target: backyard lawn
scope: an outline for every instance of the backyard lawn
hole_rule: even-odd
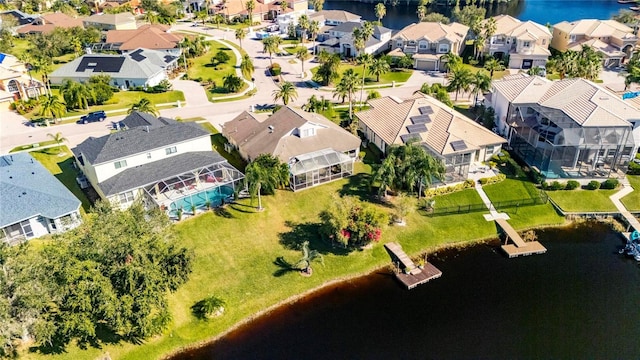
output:
[[[533,198],[537,196],[539,192],[535,185],[529,181],[509,178],[508,178],[501,182],[496,184],[483,186],[484,191],[492,202],[499,202]]]
[[[483,202],[475,189],[472,188],[444,195],[435,196],[432,200],[435,200],[435,209],[441,208],[457,206],[465,205],[469,205],[482,204]]]
[[[621,201],[629,211],[640,211],[640,175],[626,175],[629,181],[634,189],[634,191],[621,199]]]
[[[369,74],[367,68],[367,75],[365,79],[365,85],[369,85],[390,84],[395,81],[397,83],[402,83],[407,81],[413,72],[409,70],[390,71],[385,74],[380,74],[380,82],[376,82],[376,76]],[[361,65],[355,65],[343,63],[340,66],[338,71],[341,77],[342,73],[349,69],[353,69],[360,79],[362,77],[362,73],[363,69]],[[315,77],[316,72],[317,74],[318,67],[311,69],[311,71]],[[340,81],[337,79],[336,83]]]
[[[552,200],[563,210],[566,212],[599,212],[618,211],[609,197],[620,190],[579,190],[570,190],[548,191],[547,193]]]

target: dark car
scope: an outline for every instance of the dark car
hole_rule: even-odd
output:
[[[86,115],[82,116],[77,122],[79,124],[86,124],[92,122],[104,121],[107,117],[105,112],[103,111],[94,111],[96,112],[91,112]]]

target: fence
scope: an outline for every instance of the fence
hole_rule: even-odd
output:
[[[468,204],[456,206],[444,207],[436,207],[431,209],[427,209],[420,211],[427,216],[437,216],[475,212],[488,211],[487,206],[483,203],[478,203],[474,204]],[[491,206],[497,211],[500,211],[511,208],[515,208],[528,206],[541,205],[548,203],[549,199],[548,195],[544,192],[540,192],[539,196],[530,198],[525,198],[513,200],[497,202],[493,202]]]

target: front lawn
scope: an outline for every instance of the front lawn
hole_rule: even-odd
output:
[[[621,199],[621,201],[629,211],[640,211],[640,175],[626,175],[631,185],[634,189],[634,191]]]
[[[71,191],[82,203],[82,207],[86,212],[91,208],[91,203],[84,193],[77,184],[76,178],[80,172],[73,167],[74,159],[72,153],[67,146],[63,145],[59,152],[58,147],[54,147],[31,152],[29,153],[37,160]],[[59,156],[62,152],[63,156]]]
[[[615,206],[609,197],[620,190],[570,190],[548,191],[547,193],[552,200],[565,212],[616,212],[617,210]]]
[[[229,45],[214,41],[208,41],[209,50],[201,56],[195,58],[189,59],[188,77],[197,81],[215,83],[215,87],[222,87],[224,75],[232,74],[236,74],[235,65],[237,60],[235,55]],[[212,64],[211,60],[218,51],[224,51],[231,58],[223,64]]]
[[[506,70],[500,71],[494,71],[493,75],[492,80],[497,80],[501,79],[505,76],[510,74],[510,71],[505,69]],[[480,66],[476,66],[469,64],[463,64],[464,67],[468,69],[474,74],[482,70],[489,72],[489,71]]]
[[[367,69],[367,75],[365,78],[365,85],[369,85],[390,84],[395,81],[397,83],[403,83],[407,81],[412,74],[412,71],[408,70],[403,70],[399,69],[390,71],[385,74],[380,74],[380,81],[376,83],[376,76],[369,74],[369,69]],[[340,65],[338,72],[341,76],[347,70],[352,68],[359,78],[362,78],[362,74],[363,68],[361,65],[355,65],[344,63]],[[314,77],[318,70],[318,66],[310,70],[312,71]],[[334,84],[340,82],[337,79]]]

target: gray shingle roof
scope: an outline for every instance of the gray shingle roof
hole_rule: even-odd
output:
[[[104,193],[106,197],[130,190],[139,188],[184,173],[227,161],[218,153],[213,151],[207,151],[203,152],[193,152],[176,155],[168,158],[128,169],[98,184],[100,188]]]
[[[81,203],[69,190],[36,160],[27,153],[17,153],[0,157],[0,227],[4,227],[38,215],[53,219],[69,214],[78,210]]]
[[[211,135],[197,124],[193,123],[175,123],[157,127],[149,127],[148,132],[146,127],[139,127],[114,133],[98,138],[90,137],[72,150],[76,158],[82,154],[84,160],[94,165],[103,163],[160,148],[170,145],[202,137]]]
[[[123,126],[129,129],[140,127],[158,127],[176,123],[176,121],[172,119],[163,117],[156,118],[156,117],[150,114],[142,112],[134,111],[126,117],[119,123]]]

